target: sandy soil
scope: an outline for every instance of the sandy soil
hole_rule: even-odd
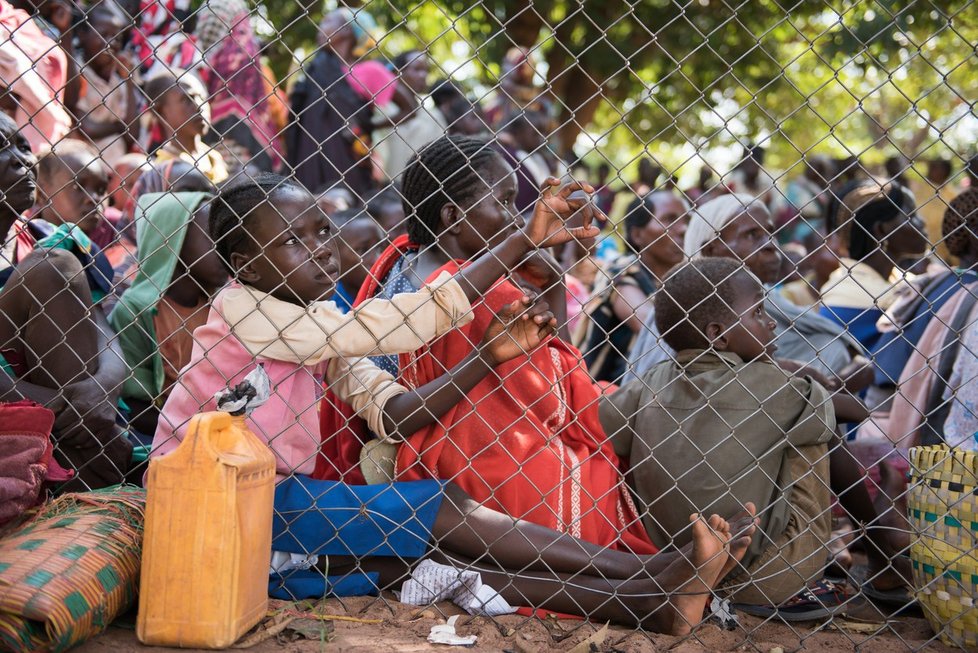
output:
[[[854,598],[845,617],[837,617],[828,623],[789,626],[740,614],[741,627],[727,632],[712,624],[701,625],[690,637],[683,639],[613,627],[601,635],[601,625],[569,620],[545,620],[514,616],[498,618],[494,621],[485,618],[460,616],[458,631],[461,635],[475,634],[480,639],[471,650],[522,653],[543,653],[553,651],[637,653],[668,650],[683,653],[706,651],[758,651],[762,653],[789,653],[802,650],[833,652],[858,650],[862,652],[916,651],[924,648],[937,653],[954,650],[937,642],[925,619],[919,613],[887,619],[876,607]],[[426,638],[432,626],[461,611],[447,603],[423,609],[366,597],[345,600],[331,599],[317,606],[318,614],[345,617],[352,621],[336,619],[325,621],[306,619],[289,622],[292,627],[247,649],[256,653],[276,652],[305,653],[324,651],[372,653],[376,651],[449,651],[452,647],[428,645]],[[150,650],[137,643],[131,616],[121,620],[101,636],[74,650],[80,653],[128,653]],[[281,602],[273,602],[272,608],[289,607]],[[312,638],[304,640],[298,631]]]

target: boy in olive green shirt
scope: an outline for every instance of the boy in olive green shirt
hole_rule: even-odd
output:
[[[824,568],[831,525],[827,443],[834,438],[835,414],[828,391],[812,378],[792,376],[773,362],[775,325],[764,309],[764,288],[738,260],[702,257],[673,273],[655,297],[656,323],[667,344],[677,351],[676,360],[659,364],[641,378],[602,398],[600,418],[619,455],[630,461],[630,481],[646,527],[656,546],[683,545],[689,541],[688,513],[699,512],[737,513],[748,502],[756,503],[761,524],[743,564],[749,573],[728,579],[728,583],[748,583],[732,597],[738,603],[777,605],[801,592]]]

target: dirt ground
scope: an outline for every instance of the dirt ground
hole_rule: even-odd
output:
[[[762,653],[789,653],[803,650],[833,652],[850,651],[881,652],[929,650],[936,653],[958,650],[946,647],[937,640],[920,612],[889,618],[873,606],[856,597],[845,614],[825,624],[787,625],[739,614],[741,627],[727,632],[710,623],[702,625],[690,636],[682,639],[616,627],[602,631],[602,625],[573,620],[537,619],[510,615],[495,619],[461,616],[457,628],[459,635],[478,635],[478,642],[468,650],[522,653],[543,653],[552,651],[638,653],[667,650],[682,653],[705,651],[758,651]],[[449,603],[421,609],[375,598],[364,597],[352,599],[329,599],[316,606],[317,619],[309,619],[314,613],[294,611],[294,604],[272,601],[271,609],[279,613],[265,622],[264,626],[286,625],[282,631],[247,648],[255,653],[312,653],[318,651],[370,653],[377,651],[449,651],[454,647],[430,645],[426,639],[432,626],[461,611]],[[104,634],[74,650],[80,653],[128,653],[150,651],[137,642],[131,616],[121,619]]]

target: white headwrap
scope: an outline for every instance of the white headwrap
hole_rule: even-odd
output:
[[[684,238],[684,254],[688,259],[698,258],[703,247],[717,239],[721,231],[738,216],[742,214],[754,203],[764,204],[759,198],[746,194],[739,193],[722,195],[693,210]]]

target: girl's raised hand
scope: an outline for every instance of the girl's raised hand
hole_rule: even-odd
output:
[[[591,223],[596,219],[606,221],[606,216],[585,197],[571,197],[575,192],[580,191],[589,195],[595,192],[593,188],[585,182],[573,181],[563,186],[555,194],[554,189],[561,184],[555,177],[549,177],[545,182],[541,198],[537,201],[532,215],[524,229],[525,236],[534,247],[549,247],[559,245],[576,240],[594,238],[600,233],[599,228]],[[580,212],[581,227],[569,228],[565,225],[574,214]]]
[[[542,300],[533,300],[528,295],[523,298],[503,307],[489,324],[483,337],[480,354],[491,366],[495,366],[531,352],[550,336],[556,332],[557,322],[547,303]]]

